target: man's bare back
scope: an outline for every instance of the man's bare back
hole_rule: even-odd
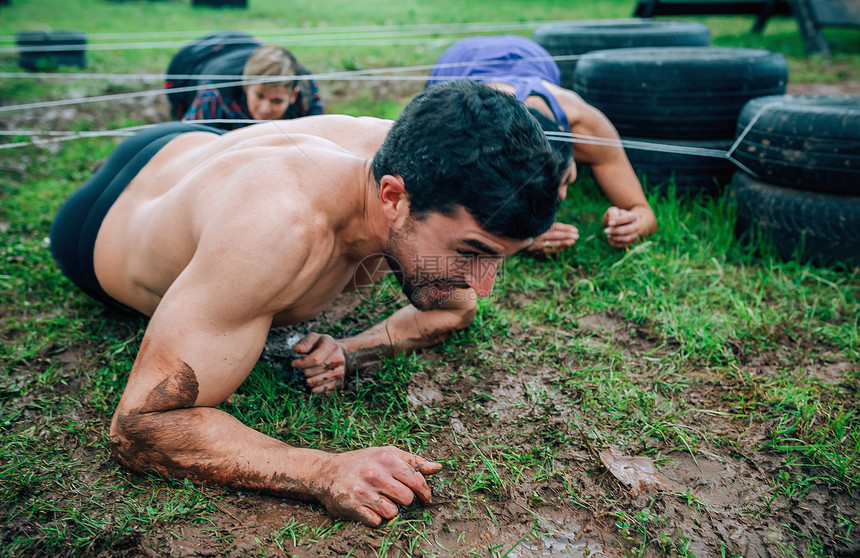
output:
[[[355,211],[365,204],[369,160],[384,140],[392,122],[378,119],[340,116],[276,122],[249,127],[224,136],[198,132],[183,134],[163,147],[135,178],[106,215],[96,242],[94,261],[96,274],[105,291],[117,300],[151,316],[163,295],[193,258],[202,234],[224,237],[223,254],[211,254],[226,259],[234,249],[251,261],[272,257],[255,251],[266,249],[259,236],[286,243],[277,250],[291,260],[305,259],[306,270],[298,274],[305,282],[290,278],[290,292],[277,319],[279,324],[301,322],[319,313],[353,276],[355,263],[341,258],[344,247],[335,245],[338,231],[351,226],[351,220],[363,215]],[[353,141],[345,148],[327,139],[337,137],[362,138],[362,143]],[[256,273],[255,265],[238,270],[247,277]],[[338,278],[320,282],[319,277]]]
[[[424,476],[440,471],[440,465],[390,446],[335,454],[293,446],[255,431],[218,408],[248,376],[260,355],[270,326],[306,320],[321,311],[340,291],[376,278],[356,272],[381,259],[394,269],[410,304],[362,334],[339,340],[313,332],[294,346],[304,356],[292,362],[303,370],[314,393],[342,387],[347,365],[441,342],[452,330],[468,326],[475,315],[475,298],[491,293],[501,259],[522,249],[553,222],[560,176],[551,162],[554,153],[536,123],[520,104],[486,86],[464,81],[431,88],[414,99],[396,122],[328,116],[257,125],[221,135],[191,132],[180,124],[164,125],[164,145],[158,144],[159,128],[141,136],[139,157],[150,156],[143,166],[134,166],[135,143],[121,145],[98,173],[63,205],[52,228],[52,251],[63,271],[88,293],[108,303],[117,302],[152,316],[110,428],[111,451],[119,462],[132,469],[322,502],[331,513],[375,525],[397,514],[397,505],[429,502],[431,495]],[[75,221],[86,203],[105,211],[92,244],[85,242],[92,223]],[[62,237],[76,222],[81,231],[81,251]],[[73,268],[92,246],[92,272]],[[117,196],[107,209],[97,201],[102,189]],[[114,181],[118,177],[134,172],[127,183]],[[490,204],[477,196],[489,192]],[[508,132],[517,143],[499,137]]]

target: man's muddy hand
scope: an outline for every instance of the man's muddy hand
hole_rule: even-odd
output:
[[[575,226],[558,222],[554,222],[551,228],[536,238],[528,250],[531,252],[541,252],[547,254],[560,252],[574,245],[579,238],[579,231]]]
[[[320,484],[325,487],[325,495],[319,498],[332,515],[356,520],[373,527],[393,518],[398,514],[398,505],[410,505],[416,497],[421,504],[427,505],[431,500],[431,491],[423,475],[438,473],[443,466],[392,446],[370,448],[333,455],[330,466],[321,473],[327,478],[321,480]]]
[[[309,333],[292,347],[294,351],[306,355],[292,361],[292,365],[303,370],[306,376],[308,385],[313,393],[321,393],[334,390],[343,387],[346,373],[345,358],[345,353],[343,345],[330,336],[316,333]]]

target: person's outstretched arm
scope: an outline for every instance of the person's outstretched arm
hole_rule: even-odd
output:
[[[194,257],[164,295],[154,312],[110,427],[111,451],[118,461],[136,472],[156,471],[164,475],[322,503],[332,514],[374,525],[397,514],[397,504],[408,505],[416,498],[425,504],[432,496],[423,476],[438,472],[442,466],[393,447],[365,449],[338,454],[294,447],[245,426],[229,414],[216,408],[244,381],[260,355],[274,315],[296,291],[290,288],[304,265],[300,254],[311,252],[291,249],[300,242],[301,231],[286,231],[292,243],[283,242],[283,236],[256,234],[261,230],[275,230],[265,221],[264,208],[259,211],[236,211],[237,218],[217,221],[219,226],[202,232]],[[254,237],[253,247],[237,244],[237,229]],[[281,220],[285,216],[272,213],[271,220]]]
[[[589,164],[596,180],[612,205],[604,214],[603,221],[608,242],[614,247],[624,248],[656,232],[657,223],[653,211],[647,201],[640,183],[622,147],[574,143],[574,155],[577,163]],[[569,119],[573,133],[616,140],[620,139],[616,129],[605,115],[587,103],[577,93],[554,86],[553,91]]]
[[[437,310],[421,311],[411,305],[405,306],[381,322],[353,337],[337,340],[330,336],[317,333],[309,333],[292,348],[296,351],[307,355],[293,361],[293,365],[303,369],[312,392],[319,393],[334,390],[343,387],[347,371],[358,370],[383,358],[435,345],[445,340],[452,331],[470,326],[476,313],[473,291],[464,289],[456,291],[463,296],[460,301],[450,301]]]

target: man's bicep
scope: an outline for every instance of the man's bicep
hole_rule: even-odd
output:
[[[619,145],[599,145],[575,144],[575,152],[577,162],[590,164],[599,186],[612,204],[623,209],[629,209],[636,205],[647,205],[647,201],[637,176],[628,159],[617,132],[607,117],[595,108],[589,106],[583,113],[580,123],[574,132],[585,136],[606,138],[619,141]]]
[[[214,406],[226,399],[244,381],[256,362],[264,345],[273,314],[264,308],[254,309],[256,301],[249,299],[242,305],[243,290],[231,281],[229,274],[220,279],[215,270],[207,274],[192,262],[167,291],[152,316],[132,371],[126,391],[128,396],[151,410],[182,403],[186,406]],[[171,401],[158,401],[166,393]]]
[[[123,396],[124,402],[132,403],[142,412],[161,411],[194,406],[215,406],[229,397],[249,374],[261,352],[271,320],[260,319],[240,325],[222,326],[213,322],[204,325],[194,322],[178,324],[167,313],[158,318],[158,310],[146,333]]]

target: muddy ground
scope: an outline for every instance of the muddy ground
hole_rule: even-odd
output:
[[[686,423],[703,434],[694,452],[659,445],[641,449],[641,454],[658,455],[662,487],[646,486],[636,496],[611,473],[587,427],[575,426],[583,412],[584,390],[564,386],[565,372],[601,362],[603,350],[621,349],[623,362],[615,364],[641,385],[653,385],[656,362],[678,348],[655,337],[646,327],[629,324],[611,312],[578,316],[572,329],[558,330],[547,324],[528,329],[515,325],[489,349],[454,352],[428,349],[422,357],[432,364],[409,380],[408,399],[413,406],[428,410],[427,419],[441,425],[424,456],[444,460],[478,452],[489,455],[503,447],[523,456],[540,447],[551,453],[547,474],[528,469],[520,478],[501,470],[499,486],[470,493],[461,470],[451,466],[428,480],[435,498],[431,506],[403,508],[400,526],[374,530],[349,522],[302,545],[274,544],[272,534],[294,521],[324,530],[335,523],[321,507],[261,495],[229,491],[219,496],[206,524],[174,520],[155,530],[124,537],[98,557],[305,556],[502,556],[517,557],[714,556],[775,557],[807,554],[783,554],[779,548],[805,548],[810,539],[821,540],[826,556],[860,556],[860,542],[846,540],[840,517],[860,523],[858,495],[816,484],[803,497],[790,499],[774,490],[773,478],[785,468],[781,457],[760,449],[769,439],[773,425],[702,411]],[[724,403],[785,366],[802,366],[826,382],[854,389],[846,378],[857,367],[835,352],[811,350],[801,342],[784,339],[776,352],[750,355],[738,349],[738,375],[696,366],[684,370],[686,388],[666,395],[700,410],[731,410]],[[585,339],[595,351],[586,356],[559,351],[549,364],[535,364],[523,347],[537,347],[558,336]],[[72,436],[61,445],[80,460],[79,476],[103,479],[110,457],[105,453],[91,454],[99,433],[94,433],[88,451]],[[316,321],[271,331],[262,358],[276,361],[288,353],[288,338],[319,327]],[[362,302],[361,295],[347,294],[336,300],[322,318],[329,323],[347,318]],[[57,357],[74,371],[97,359],[86,346]],[[642,554],[633,554],[643,539],[625,519],[638,515],[645,517],[651,542]],[[40,531],[19,518],[6,525],[4,536]],[[528,295],[514,295],[502,305],[515,309],[529,303]],[[62,507],[67,496],[58,493],[56,504]],[[478,368],[481,377],[460,372]],[[371,374],[355,381],[373,381]]]
[[[817,485],[801,498],[790,499],[774,491],[773,477],[784,468],[780,458],[760,449],[770,436],[772,424],[748,422],[714,413],[700,413],[688,424],[704,434],[694,452],[654,446],[641,451],[663,456],[658,469],[665,487],[645,487],[635,498],[601,461],[596,441],[569,419],[582,413],[583,391],[565,388],[561,379],[566,371],[601,361],[600,349],[622,348],[623,362],[617,365],[644,385],[651,385],[655,362],[677,348],[653,337],[647,328],[633,326],[609,312],[579,316],[573,329],[559,331],[548,325],[526,330],[515,325],[489,349],[454,354],[428,349],[423,357],[433,364],[410,379],[408,399],[413,406],[427,408],[429,420],[442,424],[425,457],[444,460],[465,453],[491,453],[503,446],[523,456],[542,446],[553,453],[549,475],[528,471],[519,478],[500,470],[500,485],[493,490],[477,490],[466,497],[463,471],[450,467],[429,479],[435,502],[426,508],[404,508],[400,521],[415,524],[415,529],[395,527],[374,530],[349,522],[305,545],[273,544],[272,533],[295,521],[324,529],[334,523],[321,507],[259,495],[229,491],[217,501],[207,523],[171,522],[157,530],[126,537],[98,557],[309,556],[408,556],[611,557],[627,555],[640,546],[641,538],[624,519],[641,513],[648,517],[648,537],[668,540],[647,546],[643,556],[683,556],[681,549],[698,557],[739,556],[754,558],[785,556],[778,548],[805,548],[809,539],[823,540],[825,556],[860,556],[860,544],[839,537],[846,532],[838,517],[860,520],[860,504],[853,495]],[[783,347],[770,354],[739,354],[739,374],[729,377],[722,371],[699,368],[684,369],[687,387],[670,395],[698,409],[726,409],[725,400],[743,389],[740,378],[754,385],[782,366],[803,366],[826,382],[844,383],[853,365],[837,354],[825,352],[809,358],[809,347],[786,339]],[[552,364],[531,365],[522,347],[537,346],[558,335],[585,338],[597,351],[587,358],[559,351]],[[78,473],[95,480],[104,476],[107,454],[91,455],[72,436],[61,444],[81,461]],[[287,338],[317,328],[317,321],[290,328],[279,328],[271,332],[262,358],[276,360],[287,354]],[[328,323],[345,317],[362,302],[358,295],[342,295],[324,315]],[[86,347],[59,356],[72,370],[96,359]],[[18,518],[5,527],[5,536],[39,530]],[[515,308],[529,301],[520,294],[504,305]],[[482,362],[481,377],[460,374],[462,369],[473,369]],[[59,493],[57,505],[69,504]]]
[[[430,481],[436,500],[431,509],[432,522],[422,546],[430,555],[492,555],[486,550],[495,546],[512,557],[621,556],[635,547],[635,536],[619,526],[616,513],[645,511],[656,519],[650,536],[684,534],[692,540],[686,550],[699,557],[728,555],[750,557],[780,556],[779,546],[804,548],[808,537],[825,539],[827,553],[836,556],[860,556],[860,543],[847,543],[836,538],[840,527],[837,513],[860,521],[860,503],[850,496],[816,485],[800,503],[775,494],[772,481],[782,464],[781,459],[760,449],[770,437],[771,423],[754,424],[713,414],[701,414],[693,424],[709,437],[733,441],[729,447],[703,443],[694,452],[670,451],[659,468],[665,487],[648,487],[636,496],[609,472],[584,432],[575,431],[566,418],[581,412],[581,394],[564,390],[559,381],[564,369],[589,364],[563,352],[556,355],[557,366],[543,365],[532,367],[516,359],[522,348],[559,335],[551,326],[526,331],[516,326],[486,354],[443,355],[428,350],[433,372],[413,375],[409,387],[410,403],[429,408],[448,425],[433,442],[433,459],[461,453],[464,440],[483,440],[479,451],[492,451],[492,444],[506,445],[524,456],[550,438],[565,440],[553,448],[559,470],[548,478],[520,479],[491,497],[478,496],[468,504],[448,487],[457,486],[458,470],[445,470]],[[561,334],[588,338],[595,348],[622,347],[628,372],[637,370],[646,383],[654,361],[674,350],[610,313],[581,315],[576,329]],[[803,359],[809,348],[790,342],[774,354],[739,354],[741,376],[747,374],[753,383],[789,363],[805,367],[825,382],[845,382],[845,373],[855,366],[834,353]],[[725,409],[725,397],[738,388],[723,372],[706,369],[686,370],[691,386],[675,396],[701,409]],[[380,533],[352,525],[333,539],[293,551],[302,556],[330,556],[343,553],[345,540],[355,555],[374,555],[380,548]],[[284,340],[306,330],[284,328],[271,334],[264,354],[275,359],[283,354]],[[276,527],[280,513],[306,514],[307,510],[269,499],[263,517]],[[329,312],[327,320],[336,320],[338,311],[346,316],[358,297],[344,294]],[[484,361],[481,378],[458,375],[457,369]],[[676,555],[677,545],[652,546],[645,555]],[[552,394],[550,406],[528,395],[536,393]],[[528,300],[520,294],[509,303],[514,307]],[[475,394],[482,394],[483,404],[463,405],[464,401],[475,402]],[[576,503],[569,497],[571,485],[575,483]],[[193,533],[184,533],[186,543],[194,544]],[[393,550],[406,548],[406,541],[398,541]]]
[[[794,95],[828,95],[839,96],[843,95],[860,96],[860,79],[853,79],[830,84],[808,83],[789,83],[787,86],[787,93]]]
[[[313,557],[395,555],[492,556],[492,548],[511,557],[566,556],[619,556],[638,546],[640,539],[618,518],[639,512],[654,518],[652,535],[666,534],[670,543],[648,545],[645,556],[681,555],[679,532],[691,540],[686,550],[700,557],[726,556],[764,557],[781,556],[779,547],[805,548],[810,537],[822,540],[828,556],[860,556],[860,544],[835,536],[845,531],[837,516],[860,519],[860,502],[845,493],[815,485],[800,502],[774,493],[772,479],[781,466],[780,459],[759,449],[770,436],[770,424],[750,424],[718,414],[697,414],[696,427],[709,434],[704,440],[718,438],[734,441],[719,447],[704,441],[693,454],[672,449],[658,465],[667,488],[647,488],[635,497],[608,470],[599,457],[600,448],[567,420],[581,411],[582,393],[564,390],[559,381],[562,370],[587,364],[574,355],[557,354],[554,365],[531,366],[526,362],[500,363],[499,356],[514,355],[520,349],[557,335],[587,336],[595,347],[621,347],[629,369],[646,381],[653,360],[671,350],[645,332],[609,313],[578,316],[576,330],[559,332],[550,325],[530,330],[514,327],[507,338],[497,340],[490,356],[464,349],[460,356],[429,349],[424,355],[434,372],[415,375],[409,384],[409,401],[443,424],[427,457],[438,458],[462,453],[464,440],[474,440],[477,451],[495,451],[487,443],[490,426],[494,442],[526,455],[537,444],[553,447],[553,474],[505,478],[498,491],[477,491],[463,498],[460,471],[448,468],[429,480],[436,501],[428,508],[429,522],[420,508],[404,509],[402,520],[417,522],[421,536],[409,536],[410,531],[373,530],[350,522],[313,544],[281,549],[271,543],[270,533],[293,520],[322,527],[333,522],[320,507],[252,494],[228,493],[205,529],[189,523],[173,524],[158,533],[142,533],[125,539],[100,556],[140,556],[163,557],[289,555]],[[122,112],[150,122],[163,121],[168,111],[163,96],[116,104],[109,111],[91,106],[45,110],[37,114],[15,113],[1,125],[7,129],[66,129],[69,123],[84,117],[103,127]],[[741,374],[755,380],[787,362],[806,367],[826,382],[843,382],[852,364],[836,353],[811,359],[806,348],[789,339],[783,348],[771,354],[738,354]],[[724,396],[738,387],[721,373],[707,369],[690,369],[687,387],[672,396],[703,409],[725,409]],[[860,80],[828,85],[791,84],[790,94],[860,94]],[[272,332],[264,357],[278,358],[290,333],[313,327],[313,323]],[[70,439],[68,450],[80,454],[82,469],[97,478],[104,465]],[[361,301],[345,295],[326,314],[329,322],[345,315]],[[458,374],[459,368],[486,362],[481,378]],[[93,360],[86,348],[66,356],[70,365]],[[6,526],[6,534],[33,531],[19,521]],[[536,392],[552,394],[550,406],[527,395]],[[515,307],[525,299],[514,297],[506,303]]]

